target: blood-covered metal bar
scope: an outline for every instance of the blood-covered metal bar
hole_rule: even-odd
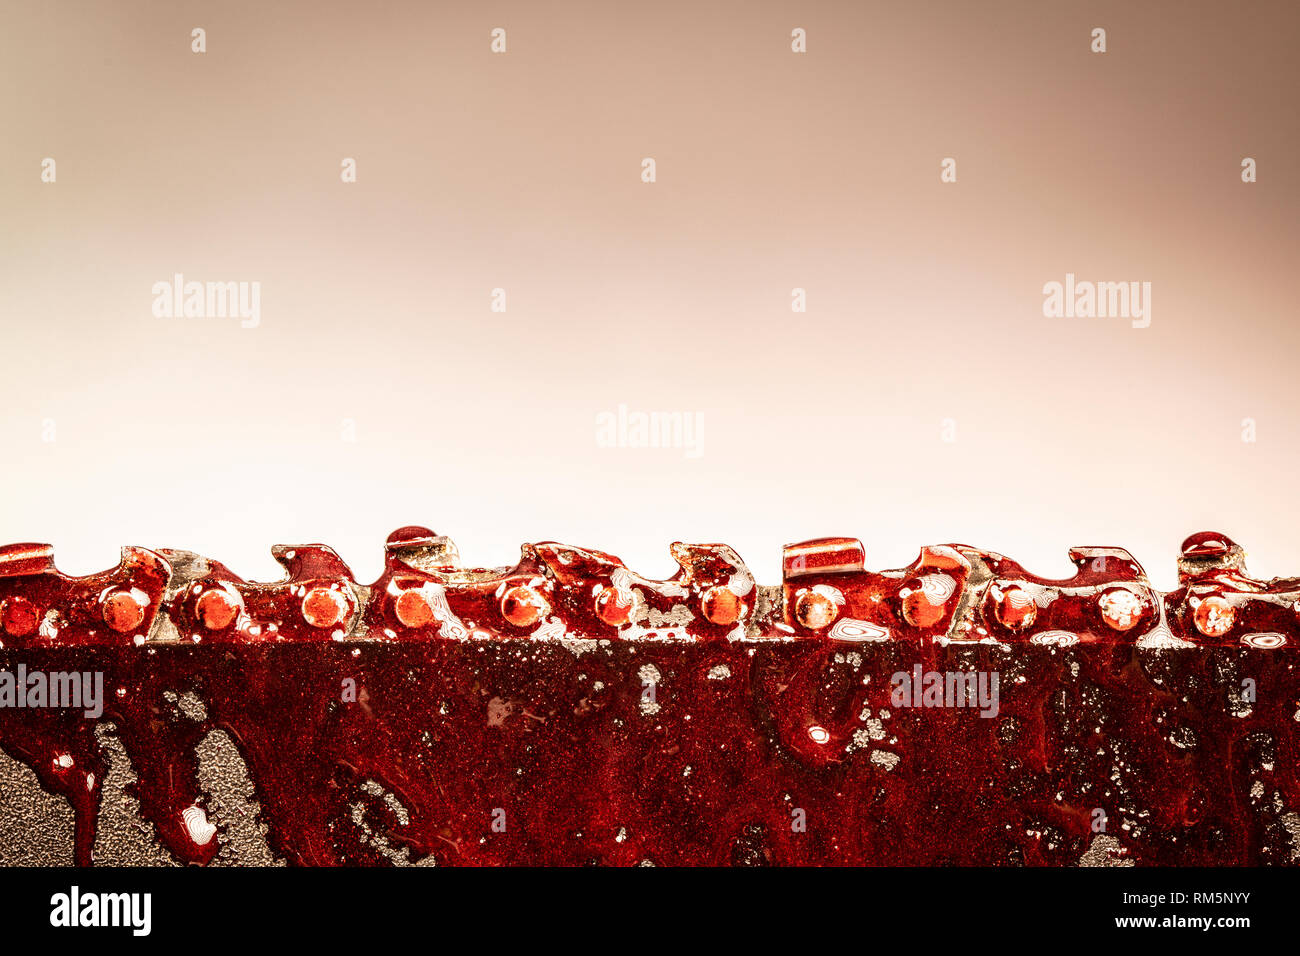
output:
[[[1105,547],[1072,548],[1075,576],[1046,580],[999,554],[959,544],[926,547],[907,569],[868,571],[860,541],[833,537],[786,546],[780,586],[759,586],[739,556],[724,544],[671,545],[680,570],[668,580],[646,579],[603,552],[549,542],[527,545],[513,568],[463,568],[450,538],[409,526],[388,537],[384,573],[367,586],[324,544],[274,547],[285,580],[250,583],[219,563],[184,551],[126,548],[117,568],[78,578],[59,573],[47,544],[0,547],[0,790],[0,862],[239,863],[990,863],[1290,863],[1300,859],[1300,682],[1291,652],[1300,637],[1300,579],[1249,578],[1241,548],[1220,533],[1193,534],[1181,547],[1178,589],[1160,594],[1128,551]]]

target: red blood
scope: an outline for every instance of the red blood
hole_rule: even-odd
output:
[[[128,632],[137,628],[143,622],[145,609],[137,596],[130,591],[123,590],[112,593],[105,598],[102,604],[102,619],[113,629],[120,632]]]
[[[21,597],[14,597],[4,602],[0,612],[0,620],[6,633],[15,637],[27,636],[35,632],[39,624],[39,611],[33,603]]]
[[[1012,630],[1020,630],[1033,624],[1037,614],[1037,608],[1032,596],[1025,589],[1014,586],[1009,586],[993,593],[996,618],[1003,626]]]
[[[705,593],[702,600],[703,615],[711,622],[717,625],[728,626],[736,623],[740,618],[743,611],[743,605],[739,596],[727,586],[715,586]]]
[[[411,628],[418,628],[427,625],[433,618],[433,609],[424,593],[418,589],[411,589],[401,592],[394,603],[395,612],[400,622],[405,626]]]
[[[518,586],[507,591],[501,602],[501,614],[512,625],[522,628],[534,625],[547,613],[548,607],[544,598],[534,589],[524,586]]]
[[[1181,552],[1184,557],[1193,558],[1208,558],[1221,556],[1226,554],[1236,545],[1230,538],[1217,532],[1200,532],[1187,537],[1181,545]]]
[[[386,545],[399,545],[419,542],[436,537],[436,533],[430,529],[416,525],[410,525],[395,530],[386,539]]]
[[[1212,595],[1199,600],[1194,612],[1194,620],[1197,630],[1208,637],[1221,637],[1233,627],[1235,612],[1231,604],[1220,596]]]
[[[47,562],[0,548],[0,599],[5,630],[0,670],[102,671],[105,711],[138,779],[130,791],[163,846],[180,863],[207,863],[225,837],[197,845],[183,825],[186,808],[213,805],[199,782],[199,744],[215,729],[229,734],[246,766],[271,852],[291,863],[367,865],[431,859],[439,864],[882,864],[1075,865],[1096,842],[1099,809],[1116,851],[1143,865],[1285,864],[1294,852],[1288,816],[1300,810],[1300,723],[1295,722],[1298,579],[1258,582],[1208,557],[1176,592],[1157,594],[1132,558],[1113,549],[1074,549],[1077,575],[1061,582],[1037,577],[999,554],[956,545],[901,571],[871,572],[846,559],[805,567],[749,604],[723,593],[738,571],[708,546],[692,546],[690,580],[647,581],[600,552],[538,547],[509,569],[427,574],[392,551],[381,579],[363,588],[330,549],[311,545],[277,549],[289,580],[250,585],[216,562],[177,594],[169,590],[171,552],[132,551],[120,567],[82,578],[63,577]],[[81,709],[0,707],[0,746],[74,807],[77,863],[90,864],[109,757]],[[100,595],[131,595],[146,634],[159,610],[193,625],[192,590],[236,593],[253,627],[213,629],[200,642],[159,640],[142,647],[105,626]],[[929,674],[1000,674],[993,712],[898,697]],[[947,604],[965,616],[923,632],[904,618],[900,593],[907,581],[940,566],[957,586]],[[647,611],[645,629],[673,627],[673,639],[629,637],[598,606],[615,579],[629,582]],[[743,639],[717,640],[719,623],[690,604],[689,594],[706,594],[713,610],[753,615]],[[8,621],[25,606],[51,613],[51,636],[14,635]],[[1142,617],[1126,629],[1102,599],[1121,588],[1138,597]],[[500,615],[540,623],[542,608],[554,621],[533,634],[513,632]],[[173,719],[176,694],[194,694],[203,714]],[[1139,644],[1161,622],[1178,641],[1151,648]],[[834,625],[826,626],[814,595],[837,594]],[[408,619],[425,625],[393,630],[393,615],[405,599]],[[1229,631],[1210,625],[1223,617],[1220,601],[1233,612]]]
[[[326,587],[317,587],[310,590],[303,599],[301,608],[304,619],[315,628],[329,628],[341,623],[347,612],[347,602],[345,597],[336,590]]]
[[[596,607],[597,613],[601,620],[608,624],[616,627],[624,625],[628,622],[633,604],[631,592],[612,587],[602,589],[596,601]]]
[[[203,593],[196,602],[196,615],[203,626],[210,630],[221,630],[229,626],[237,616],[240,608],[239,601],[223,588],[214,588]]]
[[[831,624],[837,615],[837,607],[832,599],[815,591],[809,590],[802,593],[796,601],[796,617],[802,626],[811,630],[819,630]]]
[[[939,622],[947,614],[946,602],[933,586],[927,588],[927,582],[920,578],[913,578],[906,583],[901,593],[903,613],[906,620],[915,627],[928,628]]]

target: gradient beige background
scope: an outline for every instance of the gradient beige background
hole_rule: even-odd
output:
[[[241,3],[9,3],[0,12],[0,161],[3,490],[0,539],[54,541],[61,567],[80,574],[114,563],[121,543],[197,549],[252,577],[277,577],[271,543],[325,540],[365,578],[378,572],[384,534],[413,521],[455,536],[468,562],[510,564],[521,541],[557,538],[616,552],[644,574],[668,575],[670,540],[729,541],[767,584],[778,581],[782,543],[827,533],[862,536],[872,568],[906,564],[924,543],[959,540],[1008,553],[1044,574],[1068,574],[1068,545],[1123,544],[1166,586],[1181,537],[1208,526],[1236,536],[1261,574],[1300,573],[1300,514],[1293,506],[1300,436],[1296,309],[1300,4],[1276,3]],[[1152,326],[1137,331],[1124,319],[1044,319],[1042,286],[1069,271],[1083,279],[1152,282]],[[236,319],[155,319],[150,287],[177,272],[197,280],[262,282],[262,326],[243,330]],[[623,402],[635,409],[703,412],[705,453],[596,447],[594,416]],[[1107,28],[1109,53],[1088,51],[1093,26]],[[508,29],[508,54],[488,51],[494,26]],[[942,157],[957,158],[958,183],[939,182]],[[1259,161],[1259,183],[1240,182],[1242,157]],[[359,182],[340,183],[342,157],[357,158]],[[789,52],[791,28],[808,30],[808,53]],[[488,311],[493,287],[508,290],[508,313]],[[808,313],[790,313],[794,286],[808,289]],[[207,29],[208,53],[189,52],[193,27]],[[639,181],[644,156],[658,160],[658,183]],[[44,156],[58,161],[57,184],[39,181]],[[1258,442],[1242,443],[1244,417],[1257,420]],[[957,442],[941,442],[942,419],[956,419]]]

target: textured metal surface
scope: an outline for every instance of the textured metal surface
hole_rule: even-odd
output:
[[[329,548],[277,546],[286,581],[247,583],[216,562],[182,552],[127,549],[120,567],[79,579],[58,574],[47,546],[0,549],[0,672],[99,673],[106,696],[99,716],[66,707],[1,707],[0,861],[173,865],[561,863],[656,864],[970,863],[1064,865],[1295,863],[1300,856],[1300,685],[1295,666],[1297,580],[1251,580],[1240,548],[1222,535],[1197,534],[1183,544],[1176,592],[1158,594],[1132,556],[1117,548],[1074,548],[1075,578],[1047,581],[997,554],[961,545],[927,547],[908,569],[868,572],[857,540],[833,537],[787,547],[781,586],[758,586],[736,553],[723,545],[673,545],[681,572],[667,581],[646,580],[604,553],[552,543],[528,545],[515,568],[459,568],[451,541],[418,527],[390,535],[385,574],[361,586]],[[971,675],[970,697],[921,701],[922,675]]]

